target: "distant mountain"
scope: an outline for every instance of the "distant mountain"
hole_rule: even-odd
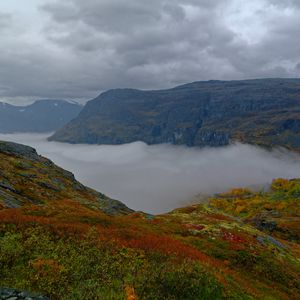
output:
[[[107,91],[88,103],[78,117],[56,132],[50,139],[63,142],[101,144],[121,144],[139,140],[151,144],[163,143],[182,144],[190,146],[223,146],[235,141],[261,145],[269,147],[276,146],[282,146],[296,150],[300,150],[300,79],[258,79],[256,80],[232,81],[216,81],[196,82],[176,87],[168,90],[144,91],[132,89],[119,89]]]
[[[9,103],[0,102],[0,133],[25,132],[46,132],[55,131],[77,116],[82,109],[81,105],[62,100],[39,100],[28,106],[16,106],[8,104]]]

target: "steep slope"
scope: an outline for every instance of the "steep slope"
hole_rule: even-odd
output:
[[[277,238],[270,233],[245,223],[242,218],[229,215],[226,208],[214,207],[215,199],[211,199],[209,204],[194,205],[176,210],[168,214],[154,216],[136,212],[128,214],[128,209],[121,205],[122,209],[115,210],[115,216],[103,212],[103,203],[112,203],[110,199],[86,188],[73,179],[72,175],[56,166],[48,160],[37,155],[33,148],[2,142],[0,146],[1,192],[0,197],[2,205],[0,212],[0,263],[1,269],[0,286],[23,290],[48,296],[53,300],[58,299],[184,299],[188,300],[203,299],[299,299],[300,287],[300,251],[299,240],[284,235]],[[284,218],[288,217],[290,201],[293,201],[294,211],[299,211],[299,180],[286,181],[280,192],[256,193],[260,198],[260,203],[274,201]],[[273,187],[283,186],[274,181]],[[229,196],[223,200],[226,205]]]
[[[65,125],[79,114],[82,109],[82,105],[61,100],[41,100],[33,103],[33,104],[26,106],[14,106],[7,103],[0,102],[0,133],[26,132],[49,132],[54,131]]]
[[[38,205],[45,204],[55,201],[69,200],[78,202],[92,208],[100,210],[110,214],[127,213],[132,212],[126,206],[117,200],[113,200],[100,193],[88,188],[76,181],[73,174],[57,166],[49,160],[38,155],[34,149],[30,147],[13,143],[0,141],[0,209],[9,208],[14,208],[30,204],[34,204]]]
[[[275,146],[282,146],[300,151],[300,79],[260,79],[262,80],[194,82],[168,90],[146,91],[127,89],[120,89],[107,91],[88,103],[78,117],[54,134],[50,140],[74,143],[109,144],[118,144],[131,142],[139,140],[151,144],[161,143],[184,144],[191,146],[219,146],[226,145],[233,141],[238,141],[270,147]]]

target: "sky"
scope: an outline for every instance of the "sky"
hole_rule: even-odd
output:
[[[75,145],[53,142],[47,142],[47,134],[0,134],[0,140],[8,140],[30,145],[37,149],[38,153],[49,158],[62,167],[73,172],[79,181],[115,199],[119,199],[133,209],[140,210],[150,213],[161,213],[196,202],[203,200],[206,195],[226,191],[231,188],[248,186],[259,190],[263,187],[267,187],[273,178],[294,178],[299,177],[300,161],[300,155],[283,150],[277,149],[269,151],[254,146],[238,144],[217,148],[189,148],[184,146],[160,145],[147,145],[141,142],[121,145]],[[200,192],[201,196],[195,198]]]
[[[50,98],[90,100],[103,91],[111,88],[126,87],[145,89],[156,89],[172,87],[184,83],[201,80],[220,79],[224,80],[271,77],[300,77],[300,0],[178,0],[61,0],[0,0],[0,100],[20,104],[36,99]]]

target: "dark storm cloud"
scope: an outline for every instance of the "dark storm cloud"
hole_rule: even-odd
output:
[[[44,18],[42,28],[37,37],[28,38],[29,34],[13,32],[13,38],[0,34],[1,43],[7,46],[0,49],[0,96],[16,96],[89,98],[106,89],[118,87],[155,88],[163,88],[191,81],[213,79],[233,79],[261,77],[296,77],[300,75],[299,65],[300,61],[300,8],[299,1],[259,0],[248,1],[242,0],[154,0],[150,1],[132,0],[71,0],[63,1],[45,0],[39,11]],[[0,26],[2,17],[0,13]]]
[[[234,35],[218,22],[216,10],[220,6],[219,1],[206,2],[208,1],[161,1],[155,0],[150,2],[132,1],[79,1],[73,0],[67,4],[53,3],[43,7],[57,23],[57,30],[51,31],[49,38],[64,47],[69,47],[80,56],[90,55],[95,59],[100,58],[99,64],[104,70],[103,74],[99,74],[103,88],[117,86],[131,86],[147,88],[156,87],[164,87],[194,79],[209,78],[217,76],[216,71],[222,74],[222,66],[220,62],[223,58],[211,57],[210,48],[218,42],[226,44],[232,42]]]

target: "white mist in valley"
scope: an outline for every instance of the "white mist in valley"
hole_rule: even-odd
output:
[[[162,213],[187,204],[196,194],[211,194],[225,191],[233,187],[260,186],[270,183],[273,178],[291,178],[300,177],[300,155],[283,150],[267,151],[258,147],[248,145],[238,144],[220,148],[189,148],[182,146],[160,145],[149,146],[141,142],[115,146],[107,145],[88,145],[82,144],[76,145],[53,142],[47,142],[45,134],[0,134],[0,140],[12,141],[32,146],[37,149],[38,153],[49,158],[62,167],[73,172],[79,181],[113,198],[121,200],[130,207],[136,210],[141,210],[151,213]]]

